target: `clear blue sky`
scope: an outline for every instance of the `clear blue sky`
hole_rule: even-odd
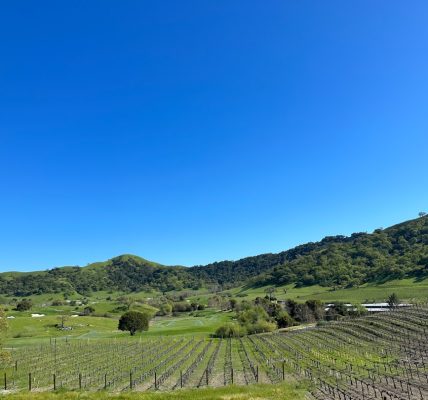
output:
[[[416,217],[419,211],[428,211],[428,5],[426,1],[184,1],[78,1],[8,2],[1,5],[0,24],[0,270],[31,270],[63,265],[80,265],[130,252],[165,264],[193,265],[281,250],[328,235],[367,231]]]

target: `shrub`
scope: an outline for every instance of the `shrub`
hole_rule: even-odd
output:
[[[87,316],[92,314],[96,311],[95,310],[94,308],[90,306],[86,306],[83,311],[83,315]]]
[[[295,322],[286,311],[282,311],[278,313],[275,319],[278,325],[278,328],[284,328],[295,325]]]
[[[247,333],[245,328],[235,323],[227,323],[217,328],[217,329],[214,334],[215,337],[223,338],[236,337],[240,337],[246,335]]]
[[[261,320],[253,324],[250,324],[246,326],[248,334],[252,334],[270,332],[274,331],[277,327],[276,323]]]
[[[243,311],[239,312],[238,315],[238,320],[241,325],[251,325],[256,323],[261,320],[268,320],[269,318],[268,314],[266,312],[263,307],[259,306],[255,306]]]
[[[192,305],[186,302],[174,302],[172,306],[172,312],[175,313],[184,312],[188,312],[192,311]]]
[[[16,310],[21,312],[30,310],[32,308],[33,304],[31,300],[29,299],[24,299],[17,303]]]
[[[171,314],[173,308],[171,304],[169,303],[162,303],[159,307],[159,309],[156,315],[163,316]]]

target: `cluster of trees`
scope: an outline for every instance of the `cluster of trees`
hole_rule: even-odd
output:
[[[171,290],[180,290],[186,287],[193,289],[198,288],[201,283],[198,279],[192,277],[184,267],[167,267],[156,264],[135,256],[118,256],[104,263],[97,263],[83,268],[77,267],[63,267],[35,273],[0,274],[0,292],[8,295],[19,296],[27,296],[48,293],[72,293],[77,292],[83,295],[89,295],[93,292],[104,290],[114,290],[132,292],[158,290],[164,292]]]
[[[290,299],[285,301],[284,307],[287,312],[292,320],[292,324],[294,325],[302,323],[309,323],[316,322],[322,320],[325,316],[325,305],[321,301],[317,300],[309,300],[304,303],[298,303],[295,301]]]
[[[356,317],[364,315],[368,312],[366,308],[359,304],[354,304],[349,306],[342,302],[333,302],[329,307],[325,315],[325,320],[329,321],[341,319],[345,317]]]
[[[213,335],[216,337],[238,337],[250,334],[266,332],[270,332],[278,328],[284,328],[305,323],[322,323],[322,321],[328,321],[341,319],[345,317],[358,317],[366,314],[368,310],[360,304],[349,305],[342,302],[337,302],[327,305],[318,300],[309,300],[304,303],[299,303],[290,299],[279,302],[270,294],[262,298],[258,297],[252,302],[245,300],[239,303],[235,301],[233,309],[236,313],[236,317],[233,321],[220,326]],[[397,294],[393,293],[388,297],[387,302],[390,308],[396,308],[400,303]]]
[[[163,316],[173,314],[177,314],[187,312],[191,312],[203,310],[205,309],[205,305],[199,301],[191,300],[193,301],[187,300],[191,293],[185,291],[178,293],[170,293],[159,296],[148,301],[147,303],[151,306],[158,309],[156,315]]]
[[[253,301],[231,302],[233,306],[232,308],[236,313],[235,322],[224,324],[217,329],[214,336],[219,337],[233,337],[266,332],[270,332],[278,328],[287,327],[296,323],[285,308],[268,297],[262,298],[257,298]]]
[[[189,312],[199,310],[205,310],[205,305],[194,302],[174,302],[176,303],[172,303],[172,313]]]
[[[18,296],[27,296],[48,293],[66,293],[70,294],[75,292],[87,296],[94,292],[105,290],[113,290],[131,292],[157,290],[163,292],[174,290],[180,290],[184,288],[195,289],[201,288],[204,283],[189,273],[189,269],[184,267],[168,267],[153,263],[136,256],[123,255],[114,258],[104,263],[97,263],[84,267],[62,267],[40,272],[8,274],[0,274],[0,292],[7,295]]]
[[[299,246],[301,250],[299,256],[281,265],[276,266],[260,275],[253,281],[254,285],[278,284],[280,285],[294,283],[298,286],[304,286],[317,284],[334,288],[341,288],[356,287],[367,282],[384,281],[409,277],[415,277],[422,278],[428,276],[428,218],[424,216],[421,218],[385,229],[377,229],[373,234],[360,233],[354,234],[349,237],[338,236],[328,237],[317,243]]]
[[[205,305],[195,302],[188,302],[184,301],[180,302],[173,302],[165,301],[155,305],[158,310],[156,315],[161,316],[186,312],[200,311],[205,309]]]
[[[294,283],[298,286],[303,286],[317,284],[334,288],[353,287],[369,282],[409,277],[428,277],[428,216],[421,212],[420,218],[385,229],[378,229],[371,233],[355,233],[348,237],[342,236],[327,237],[318,242],[305,244],[277,254],[264,254],[235,261],[225,261],[190,268],[162,266],[135,256],[125,255],[114,258],[106,262],[93,264],[84,268],[74,267],[65,267],[34,273],[0,274],[0,292],[7,295],[22,296],[46,293],[70,293],[77,292],[84,295],[101,290],[116,290],[132,292],[155,289],[165,293],[172,290],[193,289],[204,287],[216,287],[222,290],[244,283],[251,285],[274,285]]]
[[[372,234],[364,233],[355,233],[348,237],[339,235],[327,237],[318,242],[311,242],[277,254],[264,254],[235,261],[224,261],[192,268],[192,274],[203,280],[222,284],[223,288],[234,287],[237,283],[248,282],[253,285],[273,285],[295,283],[299,286],[318,284],[326,286],[337,287],[357,286],[362,283],[379,279],[392,279],[415,276],[419,277],[428,276],[428,216],[424,213],[419,213],[420,218],[402,223],[386,229],[377,229]]]

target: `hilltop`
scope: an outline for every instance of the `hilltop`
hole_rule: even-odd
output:
[[[318,242],[310,242],[279,253],[269,253],[245,258],[235,261],[223,261],[201,266],[188,267],[178,266],[165,266],[134,255],[124,254],[102,262],[96,262],[85,267],[71,266],[55,268],[50,270],[24,273],[0,273],[0,292],[7,295],[22,296],[47,293],[76,292],[83,294],[105,290],[116,290],[134,292],[144,290],[156,290],[164,292],[173,290],[194,289],[216,285],[226,289],[245,284],[249,286],[294,284],[298,287],[313,285],[338,288],[348,288],[371,282],[380,282],[411,277],[421,279],[428,276],[428,215],[420,218],[404,222],[385,229],[377,229],[372,233],[355,233],[350,236],[329,236]]]

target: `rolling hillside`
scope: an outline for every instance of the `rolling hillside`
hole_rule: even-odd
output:
[[[283,285],[293,283],[300,287],[317,284],[321,286],[338,288],[355,287],[365,283],[386,281],[411,277],[421,278],[428,277],[428,215],[417,219],[404,222],[386,229],[378,229],[371,233],[355,233],[348,237],[342,236],[333,236],[327,237],[318,242],[312,242],[275,254],[268,253],[235,261],[223,261],[203,266],[188,267],[176,266],[164,266],[133,255],[122,255],[103,262],[94,263],[84,267],[70,266],[28,273],[0,273],[0,293],[17,296],[26,296],[34,294],[69,292],[76,292],[83,294],[104,290],[138,291],[155,289],[160,291],[181,290],[187,288],[195,289],[214,284],[229,288],[244,284],[252,286],[275,284]]]

